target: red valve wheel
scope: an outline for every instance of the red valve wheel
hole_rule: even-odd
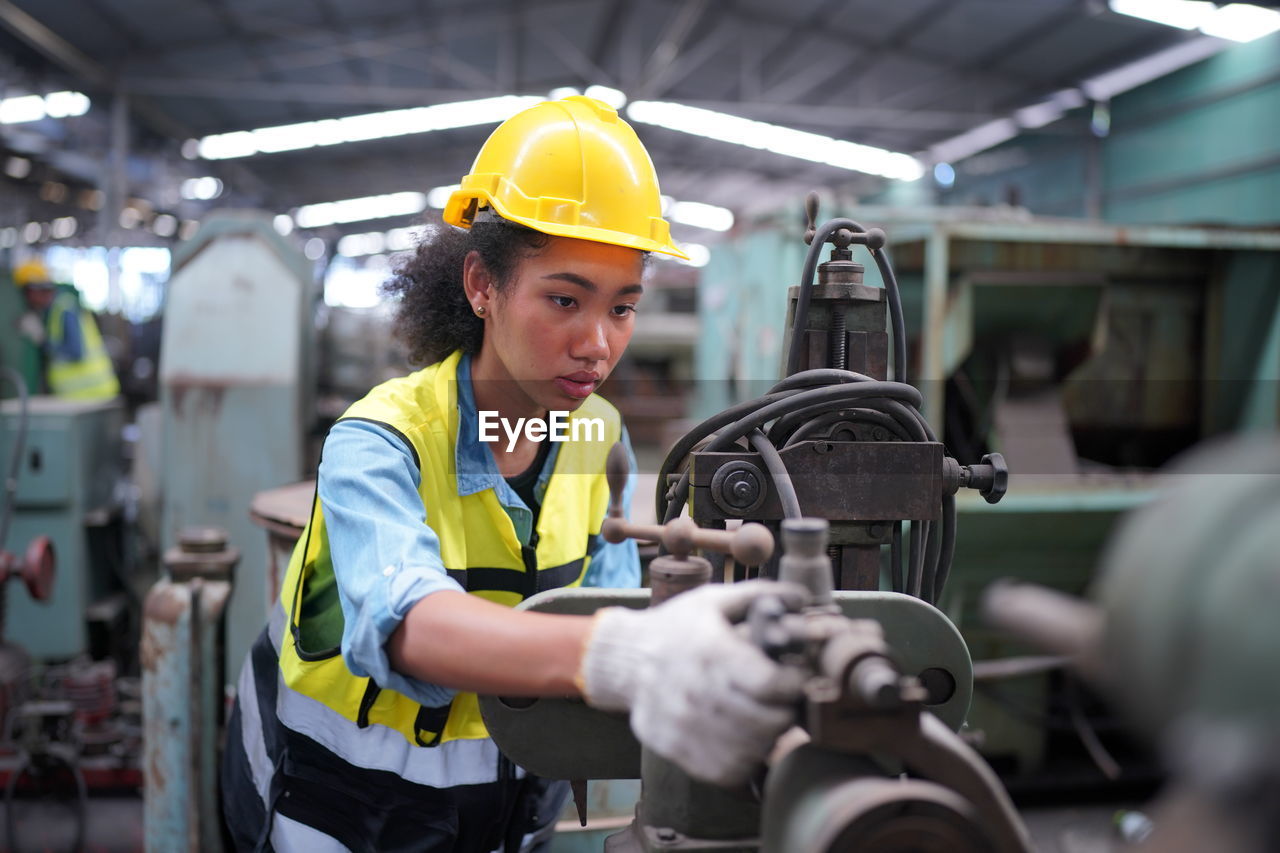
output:
[[[32,598],[41,601],[45,600],[51,595],[55,578],[56,557],[54,547],[50,538],[46,536],[38,536],[31,541],[26,550],[21,569],[21,576]]]

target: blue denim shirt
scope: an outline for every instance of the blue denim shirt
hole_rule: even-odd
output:
[[[341,647],[346,664],[353,673],[429,706],[447,705],[456,691],[399,674],[390,668],[385,649],[386,641],[418,600],[441,590],[465,591],[444,571],[437,534],[427,525],[419,489],[420,475],[409,446],[393,432],[366,421],[349,420],[336,422],[326,440],[318,476],[318,494],[323,507],[345,624]],[[459,430],[454,442],[458,492],[461,497],[494,488],[521,541],[527,544],[532,531],[532,513],[499,472],[487,445],[478,441],[478,419],[470,377],[471,358],[464,356],[457,367]],[[584,585],[615,588],[638,587],[640,576],[638,554],[633,540],[613,546],[597,536]],[[554,443],[534,490],[541,500],[560,448]],[[630,479],[624,493],[624,508],[629,512],[635,477]],[[637,465],[624,428],[622,436],[634,473]]]

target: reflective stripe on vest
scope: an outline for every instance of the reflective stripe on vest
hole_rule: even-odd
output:
[[[81,309],[75,297],[67,292],[56,297],[49,311],[47,323],[47,333],[51,346],[51,356],[47,371],[47,379],[50,391],[60,397],[85,400],[102,400],[114,398],[119,392],[119,385],[109,356],[104,346],[95,321],[89,312]],[[77,320],[83,345],[81,359],[67,360],[57,356],[57,347],[64,337],[63,318],[69,314]]]
[[[620,438],[621,424],[615,409],[600,398],[590,397],[570,418],[600,418],[605,424],[604,441],[567,441],[561,444],[539,513],[536,546],[523,546],[493,489],[459,497],[455,467],[456,375],[459,352],[440,363],[379,386],[342,416],[373,421],[401,434],[417,458],[426,521],[439,538],[442,563],[470,594],[510,606],[541,590],[580,584],[589,564],[589,548],[606,513],[609,495],[604,469],[608,449]],[[323,509],[315,500],[308,525],[294,550],[282,587],[279,615],[273,614],[273,638],[279,651],[281,681],[277,712],[282,723],[313,738],[352,764],[396,771],[435,787],[492,780],[497,754],[481,719],[476,694],[461,692],[445,708],[429,708],[348,671],[336,642],[329,648],[303,648],[302,605],[312,580],[328,581],[332,574]]]

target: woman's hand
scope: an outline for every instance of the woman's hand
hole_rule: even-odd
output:
[[[777,664],[733,629],[731,622],[742,618],[751,602],[763,595],[776,595],[796,605],[803,601],[804,590],[766,580],[726,585],[708,585],[680,595],[658,607],[646,610],[608,608],[599,612],[587,643],[578,680],[587,704],[606,710],[629,710],[632,728],[641,743],[682,767],[690,775],[722,786],[744,783],[772,749],[780,734],[793,725],[802,685],[800,674]]]

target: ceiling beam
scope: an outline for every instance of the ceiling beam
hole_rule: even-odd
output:
[[[338,50],[344,41],[367,42],[370,36],[355,38],[348,32],[315,27],[301,28],[291,22],[267,18],[259,14],[245,19],[259,22],[253,27],[261,35],[298,45],[308,52],[323,44],[330,52]],[[497,29],[517,22],[523,13],[519,4],[494,11],[477,11],[472,0],[434,11],[435,20],[450,19],[451,25],[450,36],[493,32]],[[237,47],[235,39],[212,41],[205,38],[171,43],[166,48],[143,55],[131,56],[122,66],[127,70],[144,70],[158,61],[168,59],[181,61],[192,51],[220,50]],[[380,38],[395,38],[406,34],[405,14],[362,19],[362,25],[367,31],[384,33]],[[596,8],[597,0],[553,0],[538,6],[538,13],[544,17],[577,12]],[[419,33],[427,31],[426,26],[417,28]],[[281,46],[280,53],[287,53],[287,49]]]
[[[114,89],[114,81],[111,74],[103,67],[9,0],[0,0],[0,23],[25,43],[58,65],[74,74],[82,80],[108,90]]]
[[[893,53],[902,51],[910,40],[922,32],[939,17],[953,7],[954,0],[936,0],[918,14],[907,19],[882,40],[873,44],[864,44],[842,67],[838,67],[829,73],[807,69],[775,84],[769,91],[768,100],[807,100],[816,92],[826,90],[839,81],[851,81],[869,71],[875,64]]]
[[[332,85],[315,83],[275,82],[258,80],[128,76],[121,81],[129,92],[154,96],[187,97],[230,100],[293,101],[314,104],[348,104],[363,107],[397,107],[420,106],[479,98],[512,93],[504,89],[421,88],[394,86]]]
[[[710,0],[688,0],[676,7],[643,67],[638,80],[633,81],[634,99],[654,98],[663,91],[666,80],[671,75],[684,46],[709,6]]]
[[[602,83],[612,85],[616,82],[612,74],[603,69],[595,60],[558,29],[548,24],[539,22],[532,25],[531,30],[534,36],[547,47],[584,83]]]
[[[627,0],[611,0],[601,14],[590,53],[591,59],[596,66],[603,66],[622,30],[622,24],[630,7]]]
[[[116,76],[80,51],[48,27],[16,6],[9,0],[0,0],[0,23],[24,42],[84,82],[88,87],[120,96],[123,92]],[[177,140],[183,140],[195,135],[146,98],[130,97],[130,110],[144,123],[161,136]],[[269,187],[256,175],[242,164],[221,164],[221,171],[241,192],[265,198],[269,195]]]
[[[973,86],[974,78],[992,77],[992,67],[1011,53],[1023,51],[1067,24],[1082,18],[1081,5],[1075,0],[1069,0],[1062,9],[1023,28],[973,59],[959,63],[913,87],[889,95],[885,100],[885,106],[909,105],[918,95],[927,94],[927,98],[917,105],[924,106],[949,100],[959,87]],[[1009,79],[1010,75],[998,72],[995,76]]]

